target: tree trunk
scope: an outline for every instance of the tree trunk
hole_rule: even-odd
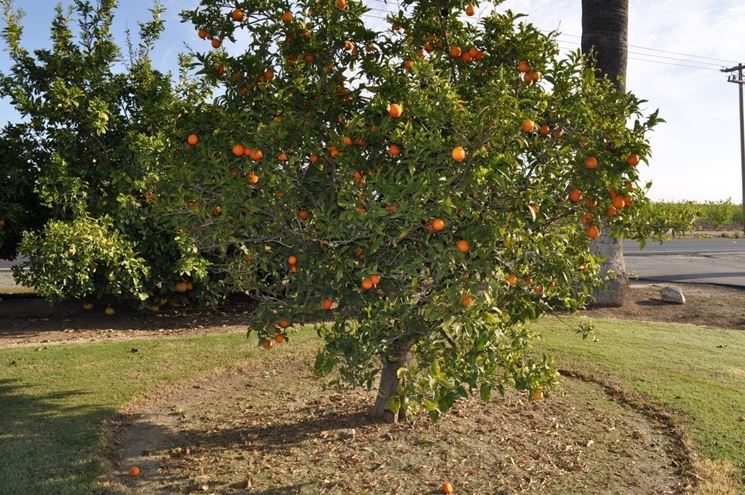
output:
[[[600,77],[606,77],[613,82],[620,91],[625,91],[625,85],[628,50],[628,0],[582,0],[582,33],[581,46],[583,53],[590,55],[594,58],[596,74]],[[607,273],[615,277],[607,281],[607,285],[594,293],[595,305],[603,307],[622,307],[629,299],[629,284],[623,256],[622,239],[611,238],[607,228],[601,228],[601,237],[591,242],[591,252],[606,259],[601,266],[601,275],[605,280]]]
[[[406,420],[405,408],[401,407],[396,415],[388,408],[389,400],[396,395],[402,382],[398,377],[398,370],[409,365],[412,358],[409,346],[398,352],[392,359],[384,359],[383,364],[377,397],[371,411],[371,415],[374,420],[392,423],[402,422]]]

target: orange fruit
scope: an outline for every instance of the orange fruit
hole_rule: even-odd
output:
[[[402,115],[403,109],[403,105],[399,103],[391,103],[389,106],[388,112],[391,118],[398,118]]]
[[[434,231],[442,231],[445,227],[445,223],[443,219],[439,218],[435,218],[430,221],[431,229]]]
[[[293,15],[290,11],[286,11],[282,14],[281,19],[283,23],[288,24],[293,21]]]
[[[273,345],[273,341],[269,339],[264,339],[262,343],[262,347],[266,350],[269,350]]]
[[[449,53],[451,57],[456,58],[460,58],[462,54],[462,51],[460,47],[456,46],[451,46],[449,49]]]
[[[259,181],[259,176],[254,173],[254,171],[250,171],[247,175],[247,182],[252,185],[256,185]]]
[[[281,318],[278,322],[278,326],[283,329],[285,329],[289,327],[290,325],[290,323],[288,319],[286,318]]]
[[[83,309],[86,311],[90,311],[94,308],[94,304],[91,302],[85,302],[83,305]]]
[[[303,209],[298,209],[297,211],[297,215],[298,219],[302,221],[306,221],[309,217],[309,214],[307,210]]]
[[[187,138],[187,142],[190,146],[194,146],[199,143],[199,137],[195,134],[190,134]]]
[[[411,71],[413,68],[413,60],[408,59],[404,61],[403,66],[406,70]]]
[[[290,268],[290,273],[297,273],[298,270],[297,265],[291,265]]]
[[[636,167],[640,162],[640,158],[638,154],[634,153],[632,153],[627,157],[626,161],[628,165]]]
[[[618,209],[613,206],[609,206],[606,211],[607,215],[610,217],[615,217],[618,213]]]
[[[625,204],[624,197],[620,196],[616,196],[616,197],[612,199],[612,204],[615,208],[620,210],[626,206]]]
[[[336,3],[336,7],[339,9],[344,10],[347,8],[347,4],[346,0],[337,0]]]
[[[598,168],[598,162],[597,158],[593,156],[590,156],[585,159],[585,167],[588,169],[593,170]]]
[[[401,150],[400,146],[394,143],[395,144],[391,144],[388,146],[388,150],[389,154],[393,157],[396,157],[400,155],[401,151]]]
[[[337,146],[332,145],[328,147],[329,153],[329,155],[333,158],[334,158],[338,157],[341,153]]]
[[[106,306],[104,313],[108,316],[112,316],[116,313],[115,308],[108,306],[107,308]]]
[[[544,396],[543,392],[540,389],[536,389],[530,392],[530,399],[536,401],[543,400]]]
[[[528,119],[524,119],[521,124],[521,128],[523,132],[528,133],[532,132],[535,128],[535,124],[532,120]]]
[[[322,302],[322,308],[327,311],[332,309],[334,303],[332,299],[330,298],[324,298]]]
[[[511,274],[507,276],[506,280],[509,286],[513,287],[517,285],[518,279],[514,274]]]
[[[467,253],[470,249],[470,243],[466,240],[465,239],[461,239],[456,242],[456,246],[458,250],[462,253]]]
[[[314,164],[317,162],[319,157],[318,156],[316,153],[312,153],[309,158],[310,163]]]
[[[590,208],[595,208],[597,205],[597,201],[591,198],[586,198],[584,203],[585,207]]]
[[[454,489],[451,483],[447,482],[446,482],[441,485],[440,490],[444,495],[451,495],[454,493]]]
[[[281,333],[278,334],[274,336],[276,337],[274,339],[277,344],[280,344],[284,342],[285,340],[285,336]]]
[[[466,152],[463,147],[459,146],[457,146],[453,148],[451,152],[451,156],[454,161],[461,162],[466,159]]]
[[[131,466],[129,470],[129,475],[132,477],[136,477],[140,476],[141,472],[139,467],[137,466]]]
[[[304,60],[307,63],[312,63],[315,59],[315,55],[311,53],[309,53],[303,56]]]
[[[463,293],[460,298],[460,302],[463,307],[469,307],[473,302],[473,298],[471,295],[467,293]]]
[[[245,148],[242,144],[238,143],[235,143],[232,148],[232,152],[236,157],[240,157],[244,155],[245,149]]]
[[[623,198],[625,205],[624,207],[627,207],[631,205],[633,200],[632,196],[628,195],[627,195],[623,197]]]
[[[473,16],[475,13],[475,9],[473,5],[468,5],[465,10],[466,15],[469,16]]]
[[[354,44],[349,40],[345,40],[343,45],[345,50],[350,51],[354,48]]]
[[[204,40],[208,37],[209,37],[209,32],[204,29],[200,29],[197,34],[198,34],[198,37]]]
[[[530,66],[527,61],[522,60],[524,61],[519,61],[517,65],[517,69],[519,72],[526,73],[530,70]]]
[[[591,239],[597,239],[600,235],[601,234],[600,230],[597,225],[593,224],[588,227],[586,231],[587,236]]]
[[[241,9],[235,8],[231,13],[231,18],[235,21],[239,22],[243,20],[244,18],[244,13]]]
[[[251,155],[251,159],[254,161],[259,161],[264,158],[263,157],[264,155],[262,150],[258,149],[255,149]]]
[[[188,291],[188,284],[184,281],[180,281],[175,284],[174,288],[177,293],[184,293]]]
[[[342,144],[345,146],[351,146],[353,143],[353,141],[351,137],[347,135],[344,135],[342,139]]]
[[[217,39],[218,38],[213,38],[211,41],[211,46],[216,49],[220,48],[222,44],[221,40]]]
[[[290,255],[287,260],[288,265],[297,265],[298,261],[298,260],[297,256],[293,255]]]
[[[361,282],[361,286],[365,291],[370,290],[373,286],[373,284],[370,278],[364,278]]]
[[[356,170],[353,175],[356,182],[362,182],[364,178],[363,175],[363,174],[360,170]]]
[[[530,71],[524,74],[524,81],[532,83],[537,82],[540,80],[541,76],[540,72],[534,71]]]
[[[281,161],[287,161],[288,158],[286,153],[284,151],[280,151],[278,155],[278,160]]]
[[[592,221],[594,217],[592,213],[588,212],[585,212],[582,217],[582,224],[588,224]]]
[[[222,77],[224,75],[225,71],[225,67],[221,64],[217,64],[214,68],[214,70],[218,77]]]
[[[545,136],[549,135],[551,131],[549,126],[545,124],[543,124],[539,129],[539,134],[543,136]]]
[[[582,193],[578,189],[574,189],[572,190],[571,190],[568,196],[569,200],[575,203],[578,203],[582,198]]]
[[[381,278],[378,274],[374,273],[369,276],[370,281],[371,281],[373,286],[376,287],[380,282]]]

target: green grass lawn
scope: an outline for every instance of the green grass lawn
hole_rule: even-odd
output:
[[[745,481],[745,332],[741,331],[664,323],[645,323],[610,319],[596,321],[596,342],[591,338],[583,340],[571,329],[553,319],[545,319],[538,324],[544,338],[539,348],[555,357],[560,367],[605,379],[629,391],[639,393],[657,403],[677,412],[697,452],[708,458],[725,460],[735,465]]]
[[[245,332],[197,337],[50,346],[46,348],[19,348],[0,351],[0,471],[0,494],[43,494],[76,495],[92,493],[93,481],[108,468],[97,451],[101,441],[101,423],[134,397],[156,386],[171,383],[221,368],[255,359],[259,352],[254,338],[246,339]],[[307,347],[313,332],[306,331],[295,336],[291,345]]]
[[[0,351],[0,460],[0,494],[72,494],[93,493],[93,481],[108,468],[99,455],[101,423],[136,396],[152,388],[202,374],[212,370],[246,362],[261,355],[254,342],[241,333],[196,337],[49,346],[45,348],[20,348]],[[604,378],[680,412],[698,452],[709,458],[727,460],[745,472],[745,422],[739,420],[745,413],[745,332],[732,331],[681,325],[602,320],[596,323],[597,342],[583,340],[564,324],[547,318],[539,323],[545,337],[540,348],[555,355],[561,367]],[[307,351],[318,344],[311,331],[300,332],[281,352]]]

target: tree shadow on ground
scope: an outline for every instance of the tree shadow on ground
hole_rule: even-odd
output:
[[[72,397],[86,393],[76,390],[51,393],[39,393],[16,379],[0,379],[0,458],[0,493],[6,495],[89,494],[91,483],[104,471],[105,465],[92,449],[100,433],[100,423],[114,412],[111,408],[93,406],[89,407],[70,406],[66,402]]]

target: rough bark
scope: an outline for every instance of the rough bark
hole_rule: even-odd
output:
[[[379,385],[378,393],[374,404],[371,411],[371,415],[374,420],[392,423],[402,422],[406,420],[406,414],[404,408],[401,408],[397,414],[388,409],[388,405],[390,398],[396,395],[402,382],[398,377],[398,370],[403,367],[407,367],[411,361],[412,358],[409,347],[401,350],[391,359],[384,359]]]
[[[597,77],[606,77],[613,82],[620,91],[625,91],[626,74],[628,50],[628,0],[582,0],[582,33],[581,46],[583,53],[593,55]],[[607,228],[602,228],[600,237],[591,243],[592,252],[607,259],[601,266],[601,275],[604,279],[609,272],[616,275],[615,279],[608,280],[607,285],[595,292],[595,305],[606,307],[621,307],[629,300],[630,294],[622,247],[622,239],[611,238]]]

